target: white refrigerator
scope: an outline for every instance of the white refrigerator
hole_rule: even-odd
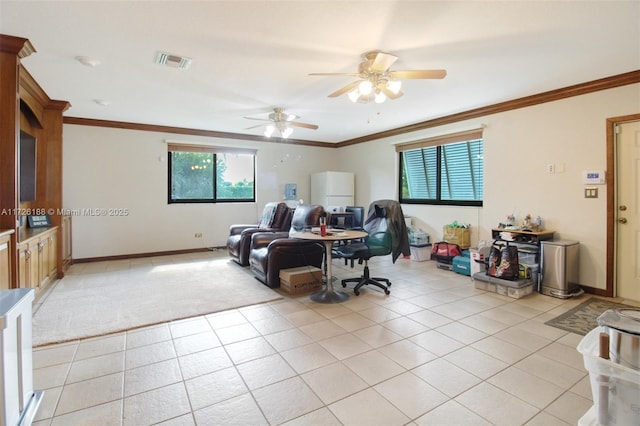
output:
[[[323,205],[326,211],[338,211],[337,209],[346,206],[352,206],[354,203],[354,184],[355,178],[353,173],[349,172],[326,171],[317,173],[311,174],[311,189],[310,193],[311,199],[311,204]]]

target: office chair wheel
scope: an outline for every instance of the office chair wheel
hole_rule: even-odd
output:
[[[391,292],[387,289],[384,290],[384,291],[386,295],[389,295],[390,293]]]
[[[346,287],[346,283],[343,282],[342,285],[343,289],[344,288]]]
[[[354,290],[354,294],[357,296],[359,296],[360,293],[359,290]]]

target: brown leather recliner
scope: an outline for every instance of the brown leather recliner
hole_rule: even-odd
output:
[[[236,262],[242,266],[249,266],[249,256],[252,234],[258,232],[276,232],[289,230],[293,212],[284,202],[270,202],[265,205],[259,224],[239,224],[231,225],[229,231],[229,236],[227,242],[228,255]]]
[[[309,265],[321,268],[324,255],[324,245],[317,241],[289,238],[289,232],[281,232],[271,233],[257,232],[252,235],[251,249],[249,256],[249,262],[251,270],[259,281],[272,288],[280,287],[280,279],[279,274],[281,269],[285,269]],[[319,226],[319,218],[325,215],[324,208],[318,205],[301,205],[295,209],[291,222],[291,231],[302,231],[313,226]]]

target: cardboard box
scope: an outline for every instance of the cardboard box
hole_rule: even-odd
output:
[[[312,266],[303,266],[301,267],[285,269],[281,270],[279,275],[280,279],[280,288],[290,294],[294,295],[307,293],[321,290],[323,284],[322,275],[322,270]]]

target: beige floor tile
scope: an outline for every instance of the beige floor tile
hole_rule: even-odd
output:
[[[529,355],[531,351],[526,350],[507,342],[492,336],[486,338],[476,342],[470,346],[483,352],[508,364],[513,364]]]
[[[197,426],[194,419],[194,415],[192,413],[188,413],[177,417],[172,418],[168,420],[156,423],[157,426]]]
[[[323,407],[310,413],[304,415],[296,418],[290,421],[283,423],[282,426],[306,426],[310,425],[319,426],[342,426],[338,419],[333,415],[329,409]]]
[[[512,395],[490,384],[483,382],[455,398],[457,402],[496,425],[503,425],[508,426],[524,424],[539,412],[537,409]]]
[[[298,347],[282,352],[281,354],[290,365],[300,374],[332,363],[338,360],[320,345],[317,343],[313,343],[308,345]]]
[[[342,328],[348,331],[353,331],[364,328],[369,327],[375,324],[374,322],[356,312],[348,314],[333,318],[330,320],[332,321]]]
[[[397,313],[401,315],[409,315],[416,312],[421,311],[423,308],[417,305],[404,300],[386,304],[385,303],[385,308]],[[412,294],[411,297],[415,297],[415,294]]]
[[[51,424],[53,426],[86,425],[117,426],[122,425],[122,412],[123,400],[119,400],[83,409],[54,418]]]
[[[256,403],[250,394],[247,393],[198,410],[194,411],[195,420],[198,426],[239,425],[251,425],[260,426],[269,424],[262,414]]]
[[[400,365],[407,369],[411,369],[438,358],[436,355],[410,341],[405,339],[377,348],[380,352]]]
[[[249,322],[245,316],[241,314],[238,310],[231,310],[208,315],[206,317],[212,328],[215,330]]]
[[[243,380],[234,367],[224,369],[188,380],[185,383],[192,409],[196,410],[247,393],[248,390]]]
[[[124,393],[125,397],[148,391],[182,381],[182,377],[177,359],[171,359],[143,366],[125,371],[124,378]]]
[[[172,336],[167,323],[163,324],[139,329],[138,330],[132,331],[126,333],[126,345],[127,349],[131,349],[156,343],[171,340]]]
[[[57,404],[63,388],[62,386],[54,388],[50,388],[43,392],[43,396],[37,411],[34,417],[34,421],[38,421],[46,419],[50,419],[54,415]]]
[[[446,324],[452,323],[453,320],[445,316],[439,314],[428,309],[423,309],[423,310],[407,315],[407,317],[418,322],[422,324],[430,329],[436,328],[442,326]]]
[[[451,337],[464,344],[470,344],[487,337],[487,334],[476,329],[459,322],[452,322],[435,329],[440,333],[449,337]]]
[[[274,354],[238,365],[237,369],[244,380],[249,389],[256,389],[265,386],[296,376],[297,374],[279,354]]]
[[[325,317],[321,315],[315,311],[311,309],[306,309],[287,314],[283,316],[293,324],[298,327],[309,324],[325,320]]]
[[[34,389],[47,389],[61,386],[64,384],[72,364],[70,363],[64,363],[36,369],[33,370],[33,383]]]
[[[264,304],[254,305],[245,307],[238,309],[241,314],[251,322],[272,318],[280,316],[279,312],[272,307],[268,305]]]
[[[587,375],[585,372],[572,368],[536,353],[529,356],[514,365],[515,367],[555,384],[566,389],[570,388]]]
[[[69,363],[73,361],[75,353],[77,349],[78,344],[76,341],[75,343],[63,344],[44,347],[34,349],[32,353],[32,367],[35,369],[61,364]]]
[[[366,382],[372,386],[383,381],[402,373],[407,370],[377,350],[373,350],[368,352],[352,357],[343,361],[345,365],[361,377]]]
[[[257,337],[255,338],[234,343],[224,346],[227,352],[232,361],[236,364],[238,364],[256,359],[276,353],[271,345],[262,337]]]
[[[90,407],[113,401],[119,400],[123,398],[123,372],[113,374],[66,385],[63,389],[60,398],[55,414],[57,416]]]
[[[287,320],[283,317],[279,316],[275,316],[269,318],[254,320],[251,323],[258,332],[263,335],[267,335],[294,328],[294,325]]]
[[[170,331],[173,338],[178,338],[191,335],[209,332],[211,331],[211,326],[204,317],[199,317],[195,318],[192,318],[170,322],[169,325]]]
[[[177,338],[173,340],[177,356],[182,356],[217,347],[222,345],[219,339],[213,331],[186,336],[185,337]]]
[[[346,333],[347,331],[343,328],[334,322],[328,319],[317,322],[299,327],[299,330],[303,332],[308,336],[314,341],[318,341]]]
[[[117,352],[109,354],[85,359],[77,361],[72,364],[65,383],[72,383],[124,371],[125,352]]]
[[[126,351],[126,360],[125,365],[126,369],[130,369],[174,358],[178,357],[177,356],[174,346],[173,341],[169,340],[155,343],[148,345],[135,348]]]
[[[378,324],[376,325],[355,331],[351,333],[358,337],[372,347],[378,348],[403,339],[401,336],[386,328]]]
[[[231,367],[233,364],[227,353],[223,347],[219,347],[179,357],[178,359],[184,380],[186,380],[226,368]]]
[[[475,426],[491,426],[491,424],[477,414],[453,400],[450,400],[431,411],[415,420],[415,424],[422,426],[450,426],[454,425]]]
[[[76,355],[74,359],[78,360],[107,354],[121,351],[125,349],[126,336],[125,333],[118,333],[118,334],[95,338],[95,339],[82,340],[78,345]]]
[[[394,319],[400,317],[401,315],[393,311],[381,306],[376,306],[357,311],[361,315],[375,322],[380,323]]]
[[[520,327],[512,327],[499,332],[493,336],[513,344],[526,350],[532,352],[536,351],[550,344],[552,340],[540,336],[523,329]]]
[[[424,414],[443,403],[449,400],[449,397],[410,372],[406,372],[376,385],[374,389],[410,418],[414,419]]]
[[[536,415],[533,419],[526,423],[526,426],[576,426],[569,423],[567,423],[549,414],[544,412],[540,412],[540,413]]]
[[[478,377],[485,380],[508,367],[508,364],[471,347],[467,346],[444,356],[443,359],[444,359],[452,363]]]
[[[287,330],[271,334],[265,336],[265,338],[274,349],[281,352],[297,347],[312,343],[313,341],[309,336],[295,327],[294,329]]]
[[[323,405],[321,401],[299,376],[252,391],[255,399],[268,421],[272,424],[280,424],[313,411],[322,407]]]
[[[368,387],[367,383],[341,362],[336,362],[301,375],[302,378],[309,386],[321,399],[325,404],[329,404],[362,390]]]
[[[410,370],[415,374],[440,391],[452,398],[466,391],[481,382],[480,378],[443,359],[440,358]]]
[[[497,387],[519,398],[540,409],[543,409],[561,395],[565,390],[560,387],[527,372],[514,367],[510,367],[490,378],[487,381]]]
[[[367,389],[362,391],[330,405],[329,408],[342,424],[346,426],[357,425],[383,425],[390,426],[407,424],[409,418],[400,411],[373,389]]]
[[[464,346],[463,344],[434,330],[430,330],[419,334],[409,338],[410,341],[439,356],[442,356],[459,349]]]
[[[138,426],[149,425],[174,418],[185,414],[190,413],[191,409],[184,383],[177,383],[172,385],[156,389],[129,397],[124,399],[124,407],[123,412],[124,419],[123,426]]]
[[[543,348],[538,351],[537,354],[563,364],[572,368],[579,369],[586,373],[586,369],[584,367],[584,363],[582,355],[576,350],[576,346],[568,346],[560,343],[554,342]]]
[[[215,330],[216,334],[223,345],[237,342],[257,337],[261,335],[251,323],[245,323]]]
[[[391,330],[404,338],[416,335],[421,333],[429,329],[428,327],[413,320],[406,317],[400,317],[381,323],[382,326]]]
[[[488,334],[492,334],[505,329],[509,327],[509,324],[487,317],[482,314],[473,315],[462,319],[459,322]]]
[[[320,345],[336,358],[341,360],[367,351],[372,349],[371,346],[353,334],[348,333],[337,336],[318,342]]]
[[[565,392],[544,410],[545,412],[566,422],[573,425],[578,424],[578,421],[593,405],[592,401],[571,392]],[[627,419],[632,417],[638,420],[638,415],[628,415]],[[627,420],[621,421],[620,424],[626,424]]]

